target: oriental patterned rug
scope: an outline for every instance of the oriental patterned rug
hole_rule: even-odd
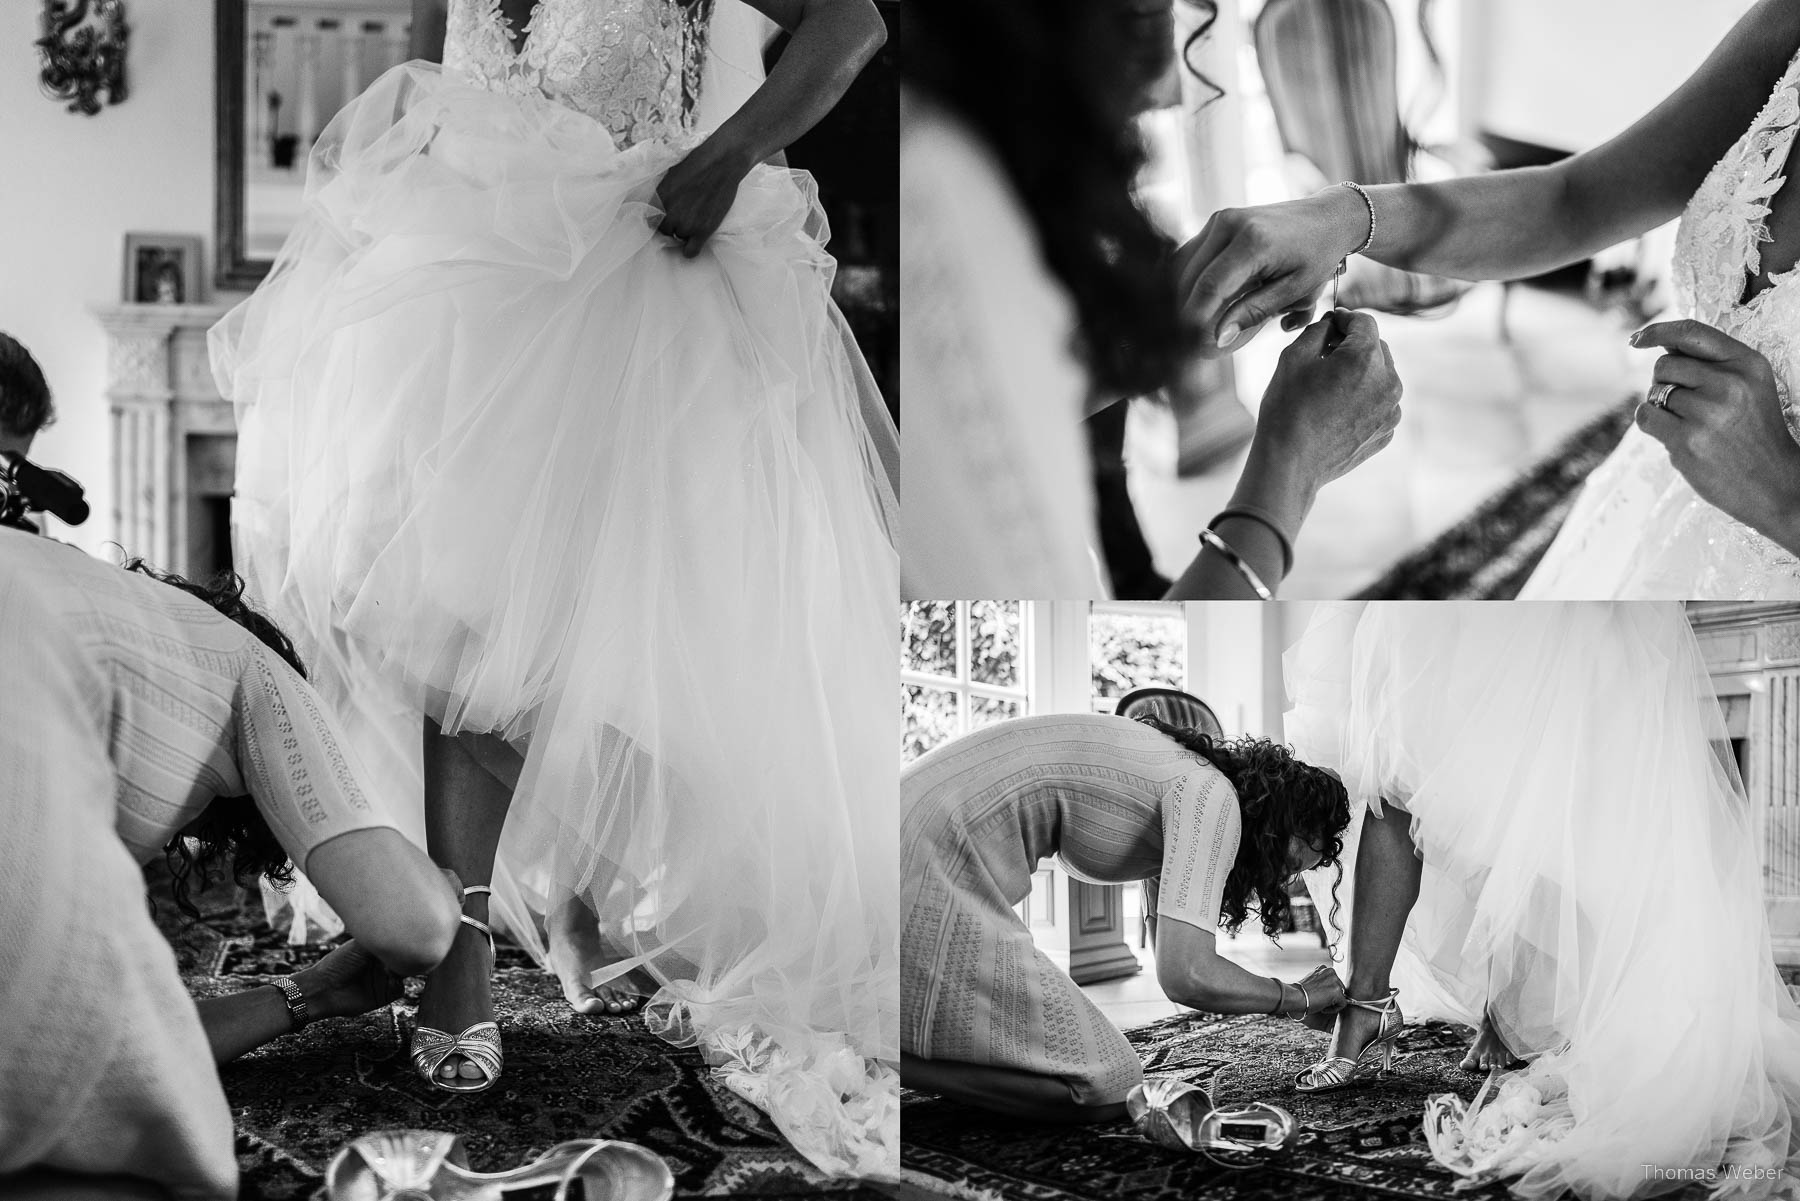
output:
[[[1127,1033],[1151,1076],[1166,1075],[1205,1085],[1221,1106],[1234,1107],[1259,1099],[1289,1110],[1302,1128],[1296,1143],[1259,1164],[1232,1170],[1200,1154],[1171,1151],[1147,1142],[1125,1121],[1102,1126],[1052,1128],[998,1118],[934,1096],[910,1092],[903,1103],[903,1166],[912,1182],[967,1201],[1205,1201],[1228,1198],[1255,1201],[1331,1201],[1372,1198],[1498,1199],[1509,1196],[1499,1183],[1456,1192],[1459,1177],[1431,1161],[1419,1119],[1426,1097],[1449,1091],[1471,1099],[1482,1079],[1458,1068],[1472,1031],[1437,1021],[1408,1027],[1391,1076],[1370,1086],[1333,1095],[1306,1096],[1293,1089],[1293,1076],[1323,1053],[1324,1037],[1285,1019],[1260,1016],[1195,1015],[1174,1017]],[[1683,1201],[1704,1197],[1704,1188],[1679,1193]]]
[[[1633,422],[1636,396],[1589,422],[1566,440],[1555,451],[1461,521],[1394,565],[1379,579],[1357,594],[1359,599],[1509,599],[1516,596],[1549,547],[1589,474],[1615,449]]]
[[[521,950],[500,945],[494,998],[505,1045],[505,1073],[486,1093],[459,1096],[435,1090],[415,1075],[406,1054],[414,1007],[410,999],[360,1017],[317,1023],[221,1068],[221,1078],[234,1115],[244,1198],[299,1199],[313,1196],[334,1151],[358,1134],[393,1128],[445,1129],[462,1134],[472,1169],[492,1172],[516,1165],[563,1140],[605,1136],[643,1144],[669,1160],[679,1196],[728,1195],[766,1198],[883,1199],[895,1191],[824,1179],[785,1143],[764,1115],[713,1080],[699,1052],[671,1047],[634,1017],[587,1017],[570,1012],[553,977],[536,967]],[[190,993],[212,997],[261,984],[315,962],[329,944],[290,945],[264,922],[258,898],[219,887],[201,899],[205,924],[193,925],[176,910],[150,869],[159,925],[174,943]]]

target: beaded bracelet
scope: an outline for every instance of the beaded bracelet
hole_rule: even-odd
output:
[[[1368,235],[1360,246],[1349,254],[1361,254],[1366,252],[1372,244],[1375,236],[1377,223],[1375,207],[1370,196],[1363,186],[1353,181],[1343,181],[1340,186],[1348,188],[1356,192],[1362,200],[1367,208],[1369,219]]]

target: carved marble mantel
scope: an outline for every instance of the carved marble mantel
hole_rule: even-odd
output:
[[[1759,820],[1765,898],[1779,962],[1800,965],[1800,603],[1724,604],[1693,602],[1687,608],[1724,711],[1729,735],[1743,742],[1745,786]]]
[[[219,474],[221,459],[229,460],[235,434],[232,405],[221,397],[213,381],[206,348],[206,332],[227,310],[220,306],[123,304],[92,308],[107,337],[107,394],[111,418],[113,503],[111,534],[129,555],[140,555],[154,564],[183,573],[206,569],[190,561],[196,485],[195,458],[203,459],[213,477]],[[196,456],[197,444],[211,448]]]

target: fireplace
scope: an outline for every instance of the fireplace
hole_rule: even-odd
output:
[[[229,519],[235,460],[235,431],[232,405],[220,397],[212,378],[206,348],[206,332],[226,311],[217,306],[129,304],[94,309],[107,337],[107,395],[110,411],[113,501],[109,534],[128,555],[141,556],[157,567],[202,579],[231,566]]]
[[[1730,604],[1691,602],[1688,610],[1725,716],[1728,745],[1720,750],[1734,757],[1740,768],[1758,823],[1765,898],[1779,963],[1800,966],[1800,604]]]

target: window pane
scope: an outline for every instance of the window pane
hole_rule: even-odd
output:
[[[971,656],[971,677],[974,682],[1011,688],[1023,688],[1022,643],[1022,604],[1017,601],[976,601],[969,604]]]
[[[916,602],[902,607],[902,645],[901,664],[903,669],[954,678],[956,674],[956,631],[954,602]]]
[[[1117,699],[1136,688],[1153,686],[1184,688],[1185,622],[1177,605],[1167,615],[1097,611],[1090,614],[1090,658],[1094,712],[1113,712]]]
[[[972,696],[970,700],[971,709],[970,720],[971,729],[1018,717],[1023,715],[1023,704],[1017,700]]]
[[[956,736],[958,728],[956,695],[950,691],[918,685],[903,685],[902,694],[903,713],[902,762],[908,762]]]

